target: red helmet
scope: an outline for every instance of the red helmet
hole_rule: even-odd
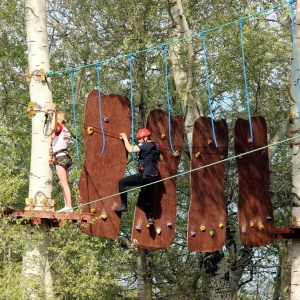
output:
[[[137,135],[136,135],[138,139],[140,139],[144,137],[147,137],[151,135],[150,131],[146,128],[141,128],[143,129],[138,130]]]

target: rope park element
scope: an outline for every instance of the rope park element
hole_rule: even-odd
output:
[[[105,149],[106,141],[102,119],[102,109],[101,92],[101,77],[100,62],[96,63],[97,76],[98,86],[97,91],[98,89],[98,98],[99,116],[99,122],[102,134],[102,149],[100,155],[101,157],[103,154]]]
[[[132,59],[133,61],[133,56],[134,55],[130,54],[127,56],[129,57],[130,67],[130,95],[131,113],[131,127],[132,133],[131,131],[132,141],[132,161],[134,161],[134,142],[133,144],[134,136],[134,119],[135,121],[134,114],[133,96],[133,85],[132,74],[133,64]]]
[[[175,40],[167,42],[164,43],[165,46],[170,45],[193,38],[201,36],[202,33],[206,33],[214,31],[233,24],[237,23],[241,20],[239,19],[232,21],[212,28],[196,33],[192,35],[188,36]],[[109,58],[100,62],[101,64],[122,59],[126,57],[131,54],[133,56],[138,54],[155,50],[161,48],[161,44],[155,46],[134,52],[131,53]],[[244,20],[250,19],[252,18],[284,6],[288,4],[292,5],[295,1],[296,0],[292,0],[279,4],[272,7],[250,15],[243,17]],[[51,77],[55,75],[60,75],[69,72],[70,69],[62,69],[64,70],[53,71],[50,70],[44,73],[46,77]],[[74,72],[82,69],[91,67],[95,66],[97,62],[93,63],[79,66],[72,68]]]
[[[78,135],[76,121],[76,114],[75,97],[74,80],[74,69],[72,68],[70,68],[70,78],[71,82],[72,96],[73,109],[74,125],[75,130],[76,146],[76,156],[80,155],[79,154],[78,143]]]
[[[172,142],[171,129],[171,111],[172,109],[170,103],[169,91],[168,80],[168,64],[167,49],[166,44],[162,44],[162,48],[164,53],[165,69],[166,87],[166,95],[168,106],[168,126],[169,142],[171,150],[174,156],[178,156],[178,152],[174,150]]]
[[[296,44],[295,46],[295,30],[294,21],[293,21],[295,16],[294,15],[294,10],[293,6],[294,0],[290,0],[290,6],[291,18],[292,34],[292,38],[293,56],[293,63],[295,74],[295,79],[294,83],[296,92],[296,100],[298,107],[298,112],[300,112],[300,108],[299,93],[298,89],[299,79],[299,75],[297,65]],[[300,114],[298,114],[298,118],[300,121]]]
[[[225,159],[202,166],[198,168],[192,169],[178,174],[161,179],[156,181],[152,183],[146,184],[142,186],[136,187],[129,189],[125,192],[117,193],[98,199],[73,207],[74,209],[79,208],[101,201],[120,195],[127,192],[128,193],[138,190],[145,187],[165,181],[170,179],[189,174],[193,172],[213,166],[217,164],[222,163],[239,158],[243,156],[248,154],[266,149],[271,147],[276,146],[295,139],[300,138],[300,135],[296,135],[298,136],[291,137],[281,141],[275,142],[271,144],[243,153],[229,157]]]
[[[288,4],[290,5],[292,24],[292,38],[293,46],[294,66],[296,78],[295,77],[296,94],[296,98],[298,105],[298,111],[300,111],[300,104],[298,92],[297,88],[299,79],[296,58],[294,25],[293,21],[294,17],[293,4],[296,0],[290,0],[285,2],[264,10],[244,17],[221,25],[210,29],[199,32],[189,36],[178,39],[173,41],[167,42],[163,44],[163,48],[166,56],[166,46],[189,39],[200,36],[204,39],[205,33],[211,32],[236,23],[239,22],[240,24],[241,38],[242,47],[243,63],[244,71],[245,91],[247,99],[249,120],[250,120],[250,129],[251,139],[253,142],[253,137],[249,104],[249,98],[247,86],[245,61],[244,54],[243,44],[242,27],[243,20],[246,20],[276,9],[280,7],[284,6]],[[91,67],[100,64],[128,57],[130,58],[130,82],[131,104],[133,109],[132,101],[133,103],[132,80],[132,58],[134,55],[150,51],[152,51],[161,47],[161,45],[156,45],[156,46],[128,54],[110,58],[102,61],[63,70],[55,71],[50,70],[45,73],[46,77],[50,77],[57,74],[63,74],[70,71],[71,77],[72,91],[73,107],[74,119],[74,123],[76,138],[76,155],[78,156],[79,153],[78,148],[78,138],[76,124],[76,109],[75,105],[74,84],[74,72],[82,69]],[[166,62],[166,90],[169,109],[170,111],[168,90],[167,69],[167,60]],[[134,136],[133,127],[132,125],[132,137]],[[173,152],[172,142],[170,139],[171,148]],[[134,121],[134,117],[132,114],[132,124]],[[214,135],[216,147],[217,145],[217,141]],[[300,120],[300,113],[298,116]],[[208,80],[208,74],[207,76],[207,82]],[[206,85],[209,85],[208,81]],[[212,127],[213,125],[213,119],[212,121]],[[207,92],[210,94],[210,91]],[[103,154],[103,150],[101,153]]]
[[[240,27],[240,37],[242,54],[243,72],[244,77],[245,93],[247,103],[248,115],[250,131],[250,137],[252,144],[254,141],[253,132],[251,116],[250,108],[250,104],[248,88],[247,80],[246,65],[244,50],[243,28],[243,19],[242,17],[239,21]]]
[[[205,32],[202,32],[201,35],[202,38],[203,52],[204,61],[206,74],[206,82],[208,94],[208,99],[210,111],[211,122],[212,130],[214,138],[215,146],[218,147],[217,138],[216,138],[214,122],[213,116],[212,107],[211,95],[209,77],[208,72],[207,59],[206,55],[205,36]]]

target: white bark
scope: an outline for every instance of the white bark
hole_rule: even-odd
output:
[[[295,145],[294,144],[292,151],[292,182],[293,186],[292,191],[293,195],[294,195],[292,203],[292,213],[294,226],[300,226],[300,147]],[[291,273],[291,300],[299,299],[300,291],[300,243],[299,239],[293,239],[292,242]],[[297,86],[295,84],[295,77],[294,62],[293,60],[292,69],[292,78],[290,94],[290,103],[291,107],[290,110],[293,116],[292,130],[295,132],[300,128],[298,104],[296,100],[296,86],[298,90],[299,97],[300,95],[299,82]],[[299,71],[300,53],[300,4],[297,0],[296,10],[295,31],[296,59],[298,64],[297,68]],[[296,143],[300,142],[299,137],[293,141]]]
[[[196,100],[192,94],[193,76],[194,54],[193,47],[191,39],[186,39],[185,44],[187,51],[183,49],[182,43],[175,43],[170,45],[169,49],[171,65],[171,71],[174,78],[176,89],[182,102],[187,139],[190,150],[192,146],[192,137],[193,125],[196,118],[200,116],[201,110],[200,103]],[[183,9],[182,2],[181,0],[177,0],[170,4],[170,12],[173,24],[169,30],[169,37],[175,39],[186,37],[191,35]],[[182,63],[186,61],[187,56],[187,64]]]
[[[52,278],[49,264],[48,259],[46,254],[47,250],[48,241],[46,237],[47,231],[46,227],[41,226],[40,229],[43,235],[39,234],[36,235],[36,231],[31,231],[29,227],[26,233],[27,245],[28,245],[24,255],[22,264],[23,284],[24,285],[22,298],[27,299],[33,300],[38,299],[53,299]]]
[[[274,136],[270,142],[270,144],[272,144],[283,140],[285,137],[289,123],[289,122],[288,118],[287,118],[283,120],[280,126]],[[270,146],[268,150],[269,154],[269,160],[271,160],[276,152],[279,146],[279,144],[277,145]]]
[[[43,199],[47,200],[46,208],[50,210],[51,202],[52,180],[52,171],[49,165],[49,150],[50,146],[49,125],[49,121],[44,127],[46,108],[52,108],[52,93],[50,89],[50,79],[42,82],[41,71],[43,68],[45,72],[50,69],[46,14],[46,0],[25,0],[25,13],[28,49],[28,57],[30,81],[30,101],[35,104],[33,110],[37,113],[32,116],[32,136],[31,159],[29,185],[29,198],[33,199],[34,210],[43,210]],[[26,299],[40,299],[41,290],[45,292],[43,298],[52,299],[52,281],[46,250],[48,243],[44,228],[40,227],[43,235],[43,242],[37,240],[34,232],[29,234],[27,237],[28,244],[33,246],[26,250],[23,259],[23,273],[25,285],[24,292]],[[34,286],[28,283],[34,283]]]
[[[46,17],[46,0],[25,0],[25,6],[26,24],[27,36],[28,52],[29,74],[31,75],[30,86],[30,99],[35,105],[36,114],[32,118],[32,136],[31,159],[30,171],[29,192],[29,198],[34,198],[34,210],[42,210],[42,202],[45,197],[48,201],[48,207],[50,207],[50,203],[52,187],[52,171],[49,165],[49,150],[50,144],[49,129],[47,125],[44,129],[45,114],[46,108],[52,108],[52,93],[50,89],[50,79],[46,79],[48,83],[41,81],[40,70],[42,68],[46,71],[50,70],[48,39]]]

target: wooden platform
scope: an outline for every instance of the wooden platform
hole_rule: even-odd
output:
[[[273,243],[275,238],[273,211],[269,189],[270,177],[268,153],[268,147],[261,150],[257,151],[241,156],[236,159],[239,181],[238,217],[239,223],[239,230],[242,242],[246,245],[252,247],[256,247]],[[249,141],[250,135],[250,129],[249,120],[239,119],[236,121],[234,134],[235,154],[239,155],[262,147],[267,146],[267,125],[264,118],[260,116],[251,117],[254,141]]]
[[[113,195],[118,193],[118,180],[124,176],[127,163],[127,153],[120,136],[121,132],[131,132],[131,118],[130,103],[129,99],[123,96],[113,94],[101,96],[102,108],[102,122],[104,129],[105,139],[103,139],[100,121],[98,94],[98,90],[92,90],[88,96],[86,102],[84,122],[84,140],[85,144],[84,163],[79,183],[80,199],[80,204],[86,204],[92,201]],[[88,227],[82,225],[81,230],[88,234],[110,238],[114,238],[118,236],[120,229],[120,219],[121,215],[113,210],[113,206],[121,204],[120,195],[105,200],[86,205],[82,208],[84,213],[89,213],[94,210],[96,218]],[[106,143],[102,157],[100,154],[103,148],[103,143]]]
[[[27,224],[34,225],[47,224],[52,227],[57,227],[63,225],[68,221],[77,222],[79,223],[84,222],[84,223],[93,221],[94,214],[88,214],[66,213],[58,213],[49,211],[45,211],[13,210],[4,211],[2,215],[11,216],[16,219],[25,219],[20,223],[23,225]]]
[[[282,228],[275,228],[275,238],[278,239],[300,239],[300,227],[286,227]]]
[[[214,128],[218,146],[216,146],[212,129],[211,118],[207,117],[198,117],[194,123],[192,152],[191,161],[191,170],[204,166],[218,162],[220,163],[215,164],[206,168],[191,172],[191,199],[188,217],[188,221],[187,242],[189,250],[195,252],[211,252],[219,250],[224,244],[226,237],[226,223],[227,209],[224,191],[224,181],[226,162],[220,162],[227,158],[228,154],[228,131],[227,124],[225,120],[214,121]]]
[[[171,245],[174,236],[176,217],[176,178],[172,178],[155,184],[145,189],[140,195],[135,209],[134,220],[132,230],[132,243],[140,248],[156,250],[166,248]],[[158,162],[159,175],[159,179],[169,177],[177,174],[178,167],[181,157],[183,147],[184,127],[184,121],[182,116],[171,116],[171,125],[172,143],[174,150],[178,151],[179,155],[175,157],[170,147],[168,128],[168,115],[166,111],[159,109],[155,109],[149,113],[146,127],[151,131],[151,139],[162,147],[163,162]],[[153,214],[155,221],[154,226],[147,228],[147,220],[142,202],[146,196],[153,204]]]

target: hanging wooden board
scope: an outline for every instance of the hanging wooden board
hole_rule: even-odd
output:
[[[128,98],[115,94],[105,95],[101,95],[102,118],[102,122],[104,129],[104,138],[103,138],[100,124],[100,120],[98,96],[98,91],[93,89],[88,96],[86,103],[84,121],[84,140],[85,144],[84,163],[79,183],[80,199],[80,204],[85,204],[95,200],[107,197],[118,193],[118,182],[124,173],[127,165],[127,153],[120,136],[120,132],[130,132],[131,124],[131,119],[130,102]],[[95,211],[95,217],[89,225],[85,224],[79,228],[83,231],[92,235],[110,238],[114,238],[118,236],[120,229],[120,213],[116,213],[113,209],[113,207],[120,204],[120,195],[87,205],[83,207],[83,213],[89,213]],[[102,144],[105,143],[105,147],[102,156],[99,156],[103,149]]]
[[[226,237],[226,219],[227,213],[226,202],[224,194],[224,179],[226,162],[220,162],[228,157],[228,128],[225,120],[214,121],[214,129],[217,142],[217,148],[214,139],[211,118],[207,117],[200,117],[195,120],[193,131],[193,140],[191,160],[191,170],[212,164],[213,165],[191,172],[191,200],[189,210],[187,239],[188,249],[193,252],[211,252],[219,250],[224,244]]]
[[[275,239],[275,233],[273,217],[273,210],[269,191],[270,173],[269,169],[268,148],[264,149],[238,157],[236,160],[238,170],[239,184],[238,215],[240,236],[244,244],[251,247],[260,246],[273,243]],[[267,125],[265,120],[262,116],[251,117],[252,122],[253,142],[250,141],[250,127],[249,120],[239,119],[236,121],[234,134],[235,154],[237,155],[257,149],[262,147],[267,146]]]
[[[135,210],[132,232],[132,243],[140,248],[156,250],[166,248],[171,245],[174,236],[176,217],[176,177],[163,181],[159,182],[144,189],[140,193]],[[180,154],[175,157],[170,147],[169,134],[168,115],[166,111],[159,109],[155,109],[149,113],[146,127],[151,131],[151,139],[162,147],[163,162],[158,162],[159,175],[159,179],[176,175],[183,148],[184,126],[184,121],[182,116],[171,116],[171,133],[173,149]],[[153,214],[155,222],[153,226],[147,228],[147,218],[145,213],[143,203],[148,200],[144,198],[150,199],[153,204]]]

